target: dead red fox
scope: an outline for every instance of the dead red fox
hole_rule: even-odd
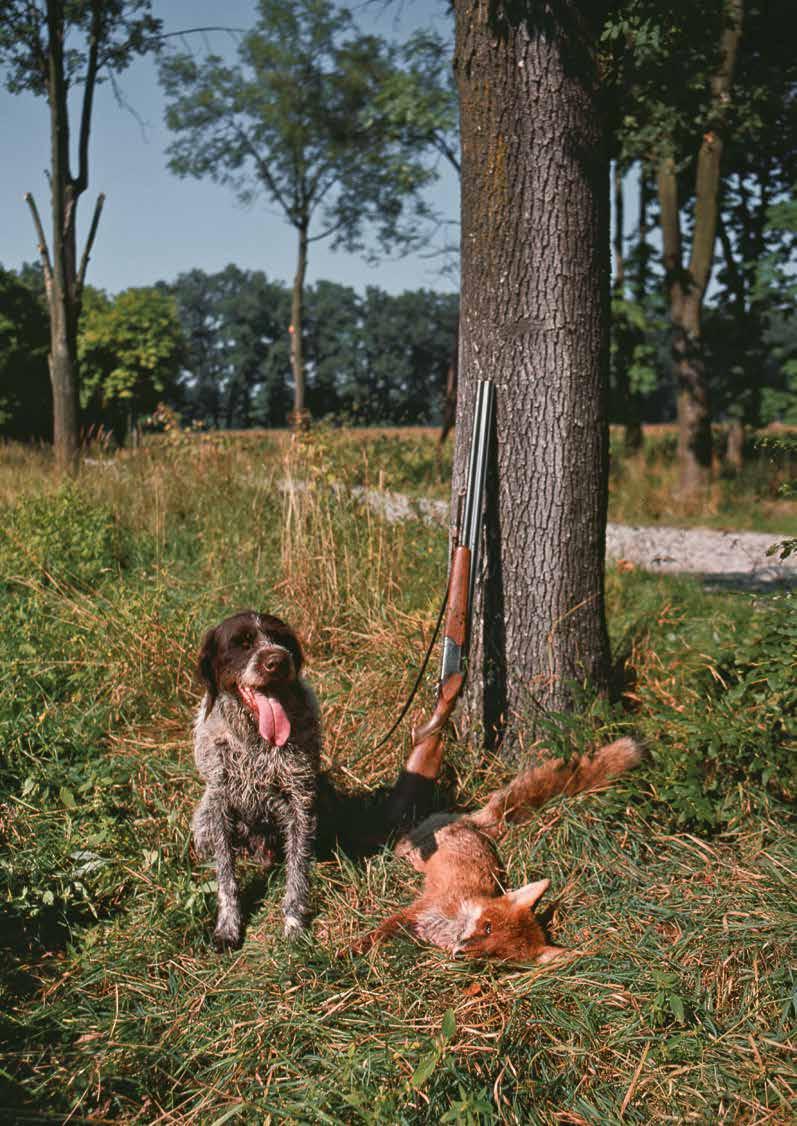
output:
[[[395,851],[425,876],[422,892],[412,904],[386,919],[351,948],[359,954],[403,928],[419,939],[467,957],[546,963],[565,951],[548,943],[532,909],[551,884],[547,878],[504,893],[504,870],[494,841],[505,833],[507,824],[527,822],[532,811],[556,795],[580,793],[602,788],[612,779],[639,764],[641,750],[632,738],[622,738],[590,755],[582,755],[568,764],[556,759],[522,773],[504,788],[494,793],[482,808],[468,815],[440,814],[431,816],[399,841]]]

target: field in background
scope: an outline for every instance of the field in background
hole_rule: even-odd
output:
[[[794,844],[787,815],[797,707],[793,670],[797,623],[789,595],[706,594],[698,582],[610,570],[607,593],[620,694],[611,706],[586,697],[578,716],[551,717],[546,747],[566,754],[629,730],[646,740],[651,762],[610,793],[553,804],[503,845],[512,882],[552,877],[554,939],[581,954],[559,969],[483,969],[400,940],[362,960],[337,955],[353,937],[410,895],[414,877],[387,852],[357,865],[342,855],[317,866],[313,933],[291,948],[280,937],[280,871],[264,880],[252,868],[245,879],[251,917],[243,950],[222,958],[211,951],[214,875],[190,856],[187,824],[201,788],[193,771],[188,733],[197,695],[192,664],[202,631],[229,610],[252,605],[288,616],[306,640],[310,674],[323,703],[327,766],[354,789],[391,779],[406,749],[407,730],[378,754],[370,750],[405,696],[433,622],[445,578],[446,546],[442,532],[414,522],[389,526],[329,484],[340,481],[444,495],[428,431],[356,435],[322,429],[298,444],[284,435],[166,435],[137,451],[95,456],[74,485],[56,486],[46,456],[11,446],[0,451],[0,839],[0,1043],[0,1114],[37,1114],[59,1120],[221,1123],[225,1121],[444,1122],[788,1121],[794,1094],[789,1052],[795,1009],[788,945],[793,939]],[[696,522],[787,531],[794,510],[772,490],[790,471],[782,457],[728,483],[734,504]],[[664,449],[614,467],[613,517],[662,498],[646,520],[676,521],[663,479],[673,469]],[[452,740],[449,771],[463,803],[482,796],[508,776],[509,766]],[[295,476],[310,487],[287,493],[280,484]]]
[[[713,481],[708,489],[688,501],[678,496],[678,472],[676,462],[677,430],[673,424],[645,425],[643,450],[631,455],[624,453],[622,427],[611,427],[611,469],[609,493],[609,520],[629,524],[697,525],[722,529],[783,533],[797,526],[797,497],[786,489],[797,477],[797,429],[778,426],[747,435],[743,469],[734,472],[723,460],[728,431],[722,426],[714,427],[716,458]],[[437,444],[438,430],[423,427],[341,429],[322,424],[315,432],[316,440],[324,449],[324,474],[330,479],[345,479],[347,483],[437,498],[448,498],[454,436],[450,437],[441,451]],[[230,442],[250,451],[268,449],[283,456],[291,439],[288,431],[253,431],[206,434],[205,441],[222,444]],[[152,435],[146,440],[155,445],[165,440],[163,435]]]

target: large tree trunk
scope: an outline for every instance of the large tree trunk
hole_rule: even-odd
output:
[[[294,382],[294,403],[292,423],[296,429],[302,429],[309,422],[305,404],[305,379],[303,345],[303,299],[307,262],[308,240],[308,229],[303,225],[299,230],[299,246],[296,271],[293,284],[291,318],[291,363]]]
[[[610,668],[603,594],[608,455],[606,406],[608,366],[608,167],[591,54],[596,29],[588,26],[575,3],[525,5],[524,20],[516,21],[480,0],[456,0],[457,41],[455,62],[460,94],[462,146],[462,267],[458,415],[454,475],[455,496],[464,478],[476,379],[492,378],[497,390],[496,444],[488,483],[485,562],[472,640],[465,720],[470,727],[482,727],[490,745],[504,736],[511,747],[519,731],[531,732],[539,708],[559,710],[570,706],[574,681],[606,690]]]
[[[677,397],[679,490],[685,496],[694,495],[709,484],[711,477],[713,442],[711,426],[711,410],[701,333],[702,299],[693,288],[684,298],[672,318],[672,352],[676,375]]]

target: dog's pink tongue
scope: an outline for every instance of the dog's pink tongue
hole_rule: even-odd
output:
[[[259,726],[259,731],[262,737],[271,744],[278,747],[283,747],[290,737],[291,728],[289,719],[280,701],[274,697],[255,691],[254,699],[258,714]]]

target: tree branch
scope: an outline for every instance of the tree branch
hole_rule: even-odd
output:
[[[212,26],[194,27],[185,29],[178,31],[161,33],[157,36],[153,36],[153,39],[160,40],[197,33],[215,32],[220,31],[237,34],[246,34],[247,29],[220,25],[210,25]]]
[[[712,121],[704,136],[698,156],[695,192],[694,230],[689,267],[689,272],[701,300],[710,277],[717,226],[720,167],[723,143],[720,131],[730,100],[730,91],[738,47],[742,32],[743,0],[732,0],[730,24],[723,32],[721,39],[721,62],[718,70],[711,80],[712,104]]]
[[[45,235],[36,203],[31,193],[26,191],[24,198],[31,212],[38,239],[38,249],[42,262],[46,289],[49,295],[52,284],[52,267]]]
[[[734,300],[740,313],[744,313],[744,284],[737,266],[729,233],[721,212],[718,217],[717,230],[725,259],[729,282],[729,286],[734,296]]]
[[[683,273],[680,222],[677,181],[674,158],[666,157],[660,162],[657,173],[657,183],[659,200],[663,250],[663,261],[665,269],[667,286],[673,308],[683,299]]]
[[[765,251],[765,237],[767,218],[771,197],[770,183],[771,175],[771,166],[769,162],[759,177],[759,200],[752,218],[750,235],[751,241],[751,252],[750,261],[757,263]]]
[[[329,169],[329,164],[322,161],[319,165],[315,173],[311,178],[307,193],[308,201],[312,202],[316,201],[316,192],[324,175]],[[322,189],[319,199],[321,199],[328,189],[328,185]]]
[[[461,165],[460,160],[453,149],[448,144],[442,135],[435,134],[433,138],[433,144],[437,149],[449,162],[458,174],[461,175]]]
[[[624,294],[625,279],[624,264],[624,211],[623,172],[619,160],[615,159],[612,171],[612,180],[615,222],[613,244],[614,272],[614,291],[617,296],[622,298]]]
[[[308,238],[306,242],[310,243],[323,240],[346,224],[347,221],[344,217],[321,233]]]
[[[78,301],[81,299],[83,290],[86,272],[98,225],[105,200],[105,193],[100,193],[97,199],[91,224],[84,251],[81,260],[77,278],[77,295]]]
[[[241,127],[233,124],[234,131],[255,162],[262,177],[272,195],[282,208],[289,220],[293,214],[293,210],[289,207],[271,174],[266,161],[262,158],[249,138]]]
[[[92,109],[98,69],[99,46],[102,30],[102,20],[103,0],[93,0],[90,33],[90,44],[84,89],[79,140],[78,175],[72,186],[76,197],[88,187],[88,151]]]

